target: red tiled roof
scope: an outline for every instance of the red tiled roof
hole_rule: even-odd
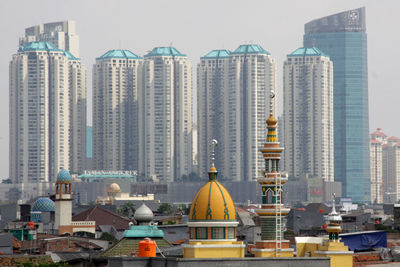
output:
[[[96,221],[96,230],[100,230],[99,225],[113,225],[116,230],[120,231],[128,229],[130,221],[135,223],[134,219],[131,220],[106,209],[104,209],[98,206],[93,207],[74,216],[73,215],[72,221]]]
[[[400,138],[398,137],[393,136],[387,139],[390,141],[395,140],[400,140]]]
[[[380,144],[381,142],[375,139],[370,139],[370,143],[373,143]]]
[[[386,137],[386,134],[380,131],[376,131],[374,132],[370,135],[374,135]]]

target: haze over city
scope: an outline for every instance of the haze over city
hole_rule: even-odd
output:
[[[0,121],[3,125],[0,130],[0,178],[7,178],[8,172],[8,68],[12,55],[17,52],[19,38],[23,36],[25,28],[43,23],[66,20],[76,20],[77,33],[80,38],[80,56],[88,71],[87,83],[88,89],[88,121],[91,125],[91,72],[95,59],[110,49],[127,49],[142,56],[154,47],[172,45],[188,56],[193,64],[193,77],[195,77],[195,67],[200,57],[212,50],[222,48],[233,50],[243,43],[258,43],[275,58],[278,64],[278,89],[282,91],[282,64],[287,55],[303,44],[304,24],[314,19],[333,14],[346,10],[365,6],[367,14],[370,131],[380,126],[389,136],[400,134],[400,125],[393,120],[394,116],[399,110],[398,103],[400,92],[396,77],[400,55],[397,45],[400,41],[399,35],[395,34],[395,25],[399,24],[398,12],[400,5],[399,1],[313,1],[168,1],[140,1],[136,2],[126,1],[4,1],[0,3],[0,29],[2,36],[0,47]],[[278,101],[281,110],[282,97]],[[193,88],[196,92],[196,84],[194,80]]]

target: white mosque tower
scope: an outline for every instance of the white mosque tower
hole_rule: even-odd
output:
[[[58,231],[60,235],[68,233],[73,236],[72,215],[72,179],[70,174],[68,170],[63,169],[57,174],[55,203],[56,207],[55,218],[55,223],[54,228]]]

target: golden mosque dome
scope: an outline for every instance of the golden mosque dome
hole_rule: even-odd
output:
[[[110,193],[117,193],[121,192],[120,186],[116,183],[112,183],[107,189],[107,192]]]
[[[218,182],[216,178],[217,172],[216,168],[212,166],[209,171],[209,181],[199,189],[194,198],[191,206],[189,216],[189,220],[194,221],[211,221],[215,220],[220,221],[227,221],[236,220],[236,213],[234,203],[229,193],[226,189],[222,184]]]

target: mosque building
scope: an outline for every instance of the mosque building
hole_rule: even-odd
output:
[[[217,144],[217,140],[212,140],[212,148],[211,167],[208,172],[209,176],[208,182],[198,190],[192,202],[189,215],[189,220],[188,224],[189,230],[189,244],[183,244],[183,258],[240,258],[244,257],[245,246],[242,241],[237,241],[236,236],[236,229],[239,223],[236,219],[236,215],[235,206],[229,193],[222,184],[218,182],[217,177],[218,172],[214,165],[215,157],[215,147]]]
[[[143,203],[134,213],[134,218],[137,223],[137,225],[130,223],[129,229],[125,230],[123,234],[123,238],[117,243],[102,254],[102,256],[137,256],[139,244],[144,238],[149,238],[156,243],[158,248],[170,247],[173,245],[167,241],[164,237],[164,232],[158,228],[157,224],[154,223],[153,220],[154,215],[151,209]]]

